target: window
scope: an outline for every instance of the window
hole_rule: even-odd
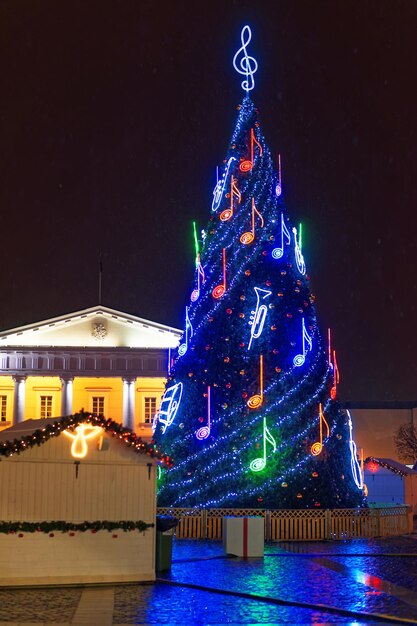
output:
[[[52,396],[48,396],[42,395],[40,397],[41,404],[40,413],[40,417],[43,418],[48,418],[52,416]]]
[[[93,396],[92,399],[92,412],[95,414],[99,414],[103,415],[104,413],[104,396]]]
[[[1,395],[0,398],[0,420],[2,421],[6,421],[7,417],[7,396],[5,395]]]
[[[147,424],[151,424],[153,420],[154,416],[156,412],[156,398],[154,397],[145,397],[144,400],[145,405],[144,408],[144,422]]]

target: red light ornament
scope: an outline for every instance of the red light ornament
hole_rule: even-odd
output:
[[[258,145],[259,151],[259,156],[261,156],[263,151],[260,143],[256,139],[253,128],[251,128],[250,137],[250,159],[244,159],[240,162],[239,167],[240,171],[244,173],[251,171],[253,167],[254,157],[254,144]]]
[[[378,471],[379,469],[379,465],[374,461],[369,461],[366,466],[368,470],[374,473]]]
[[[222,253],[223,278],[223,282],[215,287],[212,291],[212,296],[216,299],[218,299],[222,297],[226,291],[226,250],[227,249],[223,248]]]

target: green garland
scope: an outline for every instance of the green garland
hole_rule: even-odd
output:
[[[14,454],[19,454],[29,448],[42,445],[52,437],[59,436],[64,430],[71,429],[75,429],[80,423],[88,423],[94,426],[99,426],[114,437],[118,438],[135,452],[140,453],[145,453],[154,458],[158,459],[168,467],[172,467],[172,459],[163,453],[155,443],[146,443],[132,431],[111,419],[107,419],[101,415],[92,415],[82,411],[80,412],[60,419],[46,426],[42,429],[37,429],[30,435],[11,441],[0,442],[0,456],[10,457]]]
[[[143,532],[149,528],[155,527],[153,523],[147,523],[141,520],[139,521],[99,521],[76,523],[72,523],[63,521],[37,522],[0,522],[0,533],[7,534],[24,533],[22,532],[31,533],[39,532],[46,533],[50,533],[53,531],[59,531],[63,533],[74,531],[81,532],[90,531],[94,533],[100,530],[106,530],[109,532],[116,530],[123,530],[124,532],[136,530]]]
[[[394,473],[401,476],[402,477],[406,476],[407,474],[400,469],[394,467],[388,463],[384,462],[380,459],[372,456],[370,456],[365,459],[365,467],[368,462],[373,462],[386,469],[388,469]]]

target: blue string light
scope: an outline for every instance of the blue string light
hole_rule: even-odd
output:
[[[337,406],[329,397],[333,376],[323,347],[301,248],[301,233],[288,221],[281,193],[278,197],[275,188],[281,183],[257,119],[257,111],[247,95],[241,105],[221,177],[214,190],[212,208],[198,260],[204,267],[205,282],[197,282],[198,298],[192,298],[186,312],[185,337],[172,370],[167,392],[181,382],[181,406],[169,407],[169,397],[163,401],[162,423],[155,431],[155,438],[174,458],[174,467],[163,475],[158,485],[160,504],[174,506],[231,506],[252,505],[265,496],[271,502],[294,502],[300,488],[307,506],[317,506],[316,484],[328,482],[331,487],[327,499],[338,503],[349,502],[349,478],[342,478],[345,449],[350,456],[348,426]],[[329,425],[329,436],[322,439],[327,451],[320,458],[326,477],[317,481],[317,460],[310,454],[311,444],[317,437],[318,403],[323,405]],[[261,354],[265,363],[264,401],[260,407],[251,411],[246,406],[247,398],[258,392],[259,374],[258,365]],[[257,228],[250,244],[242,245],[240,238],[250,222],[254,204],[264,219],[263,228]],[[259,455],[255,450],[265,442],[265,424],[275,443],[266,450],[265,466],[254,472],[249,469]],[[230,206],[235,181],[241,197],[227,221],[220,217]],[[223,281],[223,249],[225,254],[226,290],[220,299],[213,299],[212,290]],[[241,169],[240,164],[249,158],[252,139],[256,143],[250,169]],[[212,391],[210,423],[207,414],[207,388]],[[299,486],[304,480],[312,493]],[[278,487],[284,480],[286,488]]]

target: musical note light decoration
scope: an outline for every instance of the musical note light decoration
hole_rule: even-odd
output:
[[[194,221],[192,222],[193,226],[193,233],[195,249],[196,259],[196,264],[197,266],[197,261],[199,257],[199,245],[197,233],[196,222]]]
[[[301,251],[301,238],[302,226],[300,223],[299,228],[299,236],[297,240],[297,228],[293,227],[295,250],[295,257],[298,270],[300,274],[304,275],[306,271],[305,261]]]
[[[353,428],[351,416],[349,410],[346,411],[348,415],[349,437],[349,444],[351,459],[351,468],[354,481],[358,489],[362,490],[364,487],[363,477],[360,465],[358,461],[357,454],[357,449],[355,441],[353,439]]]
[[[178,351],[178,356],[180,357],[184,355],[188,350],[189,340],[193,335],[193,327],[190,320],[188,312],[189,310],[188,306],[186,306],[185,323],[185,341],[179,346]]]
[[[337,385],[339,384],[340,380],[339,368],[338,367],[336,357],[336,352],[337,351],[333,350],[333,387],[331,388],[330,395],[331,399],[335,400],[337,395]]]
[[[73,432],[66,430],[63,431],[64,435],[72,439],[71,454],[74,458],[85,458],[87,454],[88,450],[87,440],[91,439],[97,436],[102,432],[102,428],[100,427],[82,423],[77,426]]]
[[[256,409],[263,405],[263,400],[264,396],[263,387],[263,355],[260,355],[259,369],[260,373],[260,390],[259,394],[254,394],[256,395],[251,396],[247,402],[247,406],[251,409]]]
[[[241,84],[242,89],[248,94],[255,86],[254,75],[258,68],[258,64],[254,57],[247,55],[247,47],[251,40],[252,34],[250,27],[246,24],[241,31],[241,41],[242,45],[236,53],[233,59],[233,65],[236,71],[241,75],[247,76],[246,78]]]
[[[278,155],[278,182],[275,189],[275,193],[277,197],[280,197],[282,193],[282,184],[281,165],[281,155]]]
[[[285,238],[285,244],[288,245],[291,243],[291,236],[289,231],[285,223],[284,216],[281,211],[281,224],[280,239],[281,245],[273,249],[271,254],[274,259],[279,259],[283,257],[284,251],[284,236]]]
[[[293,362],[296,367],[299,367],[303,365],[305,361],[305,357],[308,351],[311,351],[312,347],[312,339],[308,333],[305,327],[304,316],[302,319],[302,352],[294,357]]]
[[[220,206],[224,192],[226,187],[228,175],[232,164],[236,159],[235,157],[229,157],[225,170],[220,180],[218,180],[213,191],[212,212],[216,212]]]
[[[255,205],[255,201],[252,196],[252,212],[251,231],[244,232],[240,237],[240,242],[245,245],[247,245],[253,242],[255,238],[255,213],[257,214],[261,221],[260,227],[263,228],[264,224],[264,220],[262,214],[258,210]]]
[[[158,423],[162,424],[161,433],[164,434],[169,426],[171,426],[177,413],[181,401],[183,390],[183,383],[180,382],[167,388],[161,402],[161,404],[153,422],[152,428],[154,432]]]
[[[212,296],[216,299],[218,299],[222,297],[226,291],[226,286],[227,288],[226,281],[226,250],[224,247],[222,250],[222,258],[223,278],[223,282],[215,287],[212,291]]]
[[[248,344],[248,350],[250,350],[252,345],[253,339],[257,339],[262,333],[264,326],[266,317],[268,310],[265,304],[260,305],[260,299],[264,300],[272,294],[272,291],[257,287],[253,287],[256,294],[257,300],[256,308],[251,313],[249,324],[251,327],[251,333],[250,340]]]
[[[330,368],[334,367],[333,366],[333,365],[331,357],[331,330],[332,329],[328,328],[328,363]]]
[[[263,421],[263,456],[255,459],[250,463],[250,469],[254,472],[258,472],[263,470],[266,466],[266,456],[267,458],[266,449],[266,444],[267,442],[271,444],[273,453],[275,453],[277,448],[276,442],[274,438],[269,430],[266,425],[266,419],[264,416]]]
[[[207,387],[207,424],[196,431],[196,435],[197,439],[202,440],[206,439],[209,437],[211,430],[211,387],[209,384]]]
[[[333,373],[333,385],[331,389],[330,394],[331,399],[335,400],[337,393],[337,386],[340,381],[340,375],[338,366],[336,358],[336,352],[337,351],[333,350],[333,361],[332,361],[331,338],[331,330],[332,329],[328,328],[328,359],[329,367]]]
[[[192,302],[196,302],[200,296],[201,284],[205,284],[205,272],[200,260],[200,255],[198,255],[198,259],[196,269],[197,277],[196,288],[192,292],[190,298]]]
[[[201,263],[198,238],[197,235],[196,223],[197,222],[193,221],[193,233],[195,246],[196,258],[195,262],[196,266],[197,278],[197,283],[196,288],[192,291],[191,296],[191,301],[193,302],[197,301],[200,295],[200,284],[205,282],[205,274],[204,269]]]
[[[233,216],[234,210],[234,198],[236,197],[238,205],[241,201],[242,197],[236,183],[236,180],[232,174],[231,176],[231,180],[230,193],[226,195],[230,198],[230,207],[221,212],[220,217],[219,215],[221,221],[228,221]]]
[[[250,159],[242,159],[239,165],[239,170],[244,173],[248,172],[252,170],[254,165],[254,149],[255,143],[258,147],[259,151],[259,156],[262,156],[263,150],[261,145],[256,138],[254,133],[254,129],[251,127],[250,136]]]
[[[314,456],[318,456],[322,452],[323,446],[323,422],[325,423],[327,430],[327,438],[330,434],[330,430],[329,425],[327,421],[324,416],[322,409],[322,405],[323,404],[319,403],[319,441],[314,442],[311,447],[311,454]]]

